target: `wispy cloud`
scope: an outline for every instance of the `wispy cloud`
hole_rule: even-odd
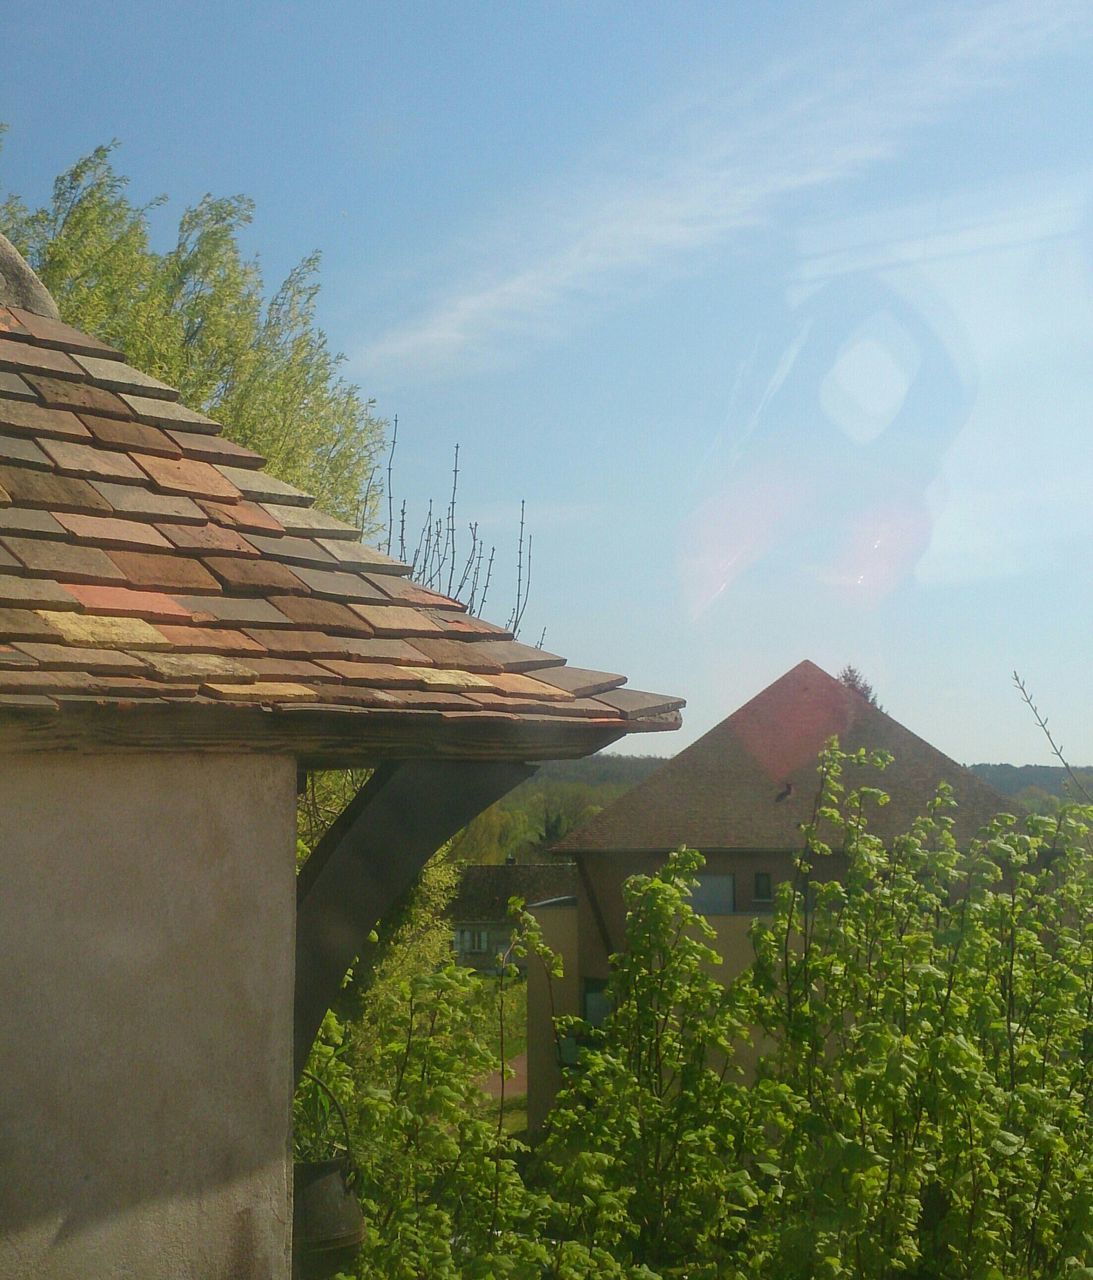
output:
[[[605,173],[601,157],[588,158],[600,176],[580,172],[557,177],[567,196],[563,211],[515,209],[498,223],[497,257],[515,240],[511,225],[535,226],[503,268],[469,282],[454,280],[411,322],[378,337],[353,362],[374,372],[393,367],[425,373],[488,360],[515,339],[541,341],[568,324],[574,306],[604,301],[637,279],[689,268],[703,251],[721,248],[738,232],[767,222],[787,200],[852,177],[870,165],[895,158],[915,127],[938,119],[969,96],[1009,80],[1025,63],[1089,33],[1091,12],[1083,4],[1043,6],[1005,0],[971,9],[937,10],[867,31],[783,63],[730,92],[711,87],[682,103],[664,104],[663,124],[617,140],[618,163]]]

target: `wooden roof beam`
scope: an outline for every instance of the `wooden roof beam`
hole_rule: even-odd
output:
[[[294,1024],[295,1077],[298,1082],[326,1011],[334,1001],[349,967],[364,949],[369,934],[409,891],[429,857],[475,816],[534,773],[534,767],[523,763],[426,760],[381,764],[323,838],[301,870],[298,882]]]

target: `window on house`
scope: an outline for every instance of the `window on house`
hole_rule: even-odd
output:
[[[730,914],[735,911],[735,877],[732,873],[700,875],[692,897],[692,906],[703,915],[717,915]]]
[[[770,902],[772,898],[772,875],[768,872],[756,872],[754,876],[753,901],[758,902]]]
[[[582,1016],[586,1022],[596,1029],[602,1026],[610,1010],[610,1002],[607,990],[607,981],[603,979],[584,979],[582,994]]]
[[[488,931],[483,929],[460,928],[455,930],[455,941],[456,949],[459,954],[478,954],[485,953],[489,948]]]

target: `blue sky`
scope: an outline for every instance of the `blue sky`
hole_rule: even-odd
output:
[[[630,750],[674,751],[805,656],[832,671],[851,661],[869,675],[890,713],[959,760],[1047,761],[1047,748],[1009,684],[1015,666],[1027,679],[1073,760],[1093,763],[1090,697],[1093,351],[1093,11],[1081,4],[854,5],[635,4],[95,3],[49,0],[0,12],[6,57],[0,116],[11,128],[0,159],[0,186],[40,200],[55,174],[98,143],[117,138],[134,197],[171,196],[158,231],[206,192],[250,194],[259,206],[247,239],[272,284],[312,248],[323,251],[321,320],[351,375],[401,427],[394,488],[419,523],[428,497],[445,495],[453,444],[461,444],[461,519],[478,519],[500,565],[486,612],[504,621],[512,598],[519,501],[525,498],[535,554],[524,636],[583,664],[626,672],[634,685],[679,693],[690,701],[683,734],[632,741]]]

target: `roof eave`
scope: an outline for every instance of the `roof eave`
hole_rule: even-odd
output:
[[[570,720],[554,716],[493,716],[431,711],[384,711],[313,707],[245,708],[143,701],[120,705],[67,702],[62,711],[36,707],[6,709],[0,724],[0,754],[81,750],[91,752],[135,751],[170,752],[205,751],[289,754],[307,768],[345,767],[398,759],[521,760],[526,762],[584,757],[614,743],[629,732],[674,729],[680,724],[679,714],[654,717],[655,723],[611,720]]]

